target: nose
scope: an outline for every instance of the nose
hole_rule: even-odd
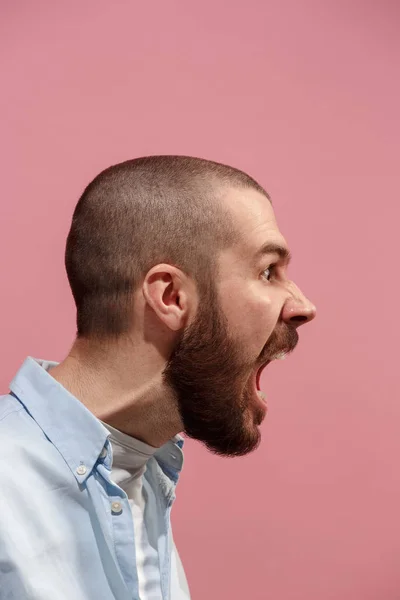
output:
[[[282,320],[291,325],[297,327],[309,322],[315,318],[316,314],[316,308],[293,282],[289,282],[288,289],[289,294],[282,310]]]

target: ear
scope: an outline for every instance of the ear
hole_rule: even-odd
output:
[[[180,269],[167,264],[159,264],[151,269],[147,274],[144,280],[142,288],[143,294],[146,301],[153,310],[159,319],[170,329],[177,332],[185,326],[196,309],[197,302],[196,297],[196,290],[193,283]]]

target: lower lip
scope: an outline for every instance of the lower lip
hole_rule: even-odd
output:
[[[259,395],[260,391],[257,387],[256,383],[253,387],[253,394],[255,397],[255,401],[259,406],[263,408],[264,411],[266,411],[267,407],[267,401],[265,397],[264,398]]]
[[[267,405],[267,401],[265,397],[260,396],[259,391],[259,389],[256,394],[257,399],[260,405],[264,407],[264,409]]]

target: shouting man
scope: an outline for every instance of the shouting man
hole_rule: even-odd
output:
[[[298,341],[297,328],[315,317],[315,308],[287,276],[290,253],[278,228],[269,197],[257,182],[237,169],[202,159],[178,156],[155,156],[128,161],[105,170],[88,185],[76,207],[66,245],[66,270],[77,308],[77,337],[67,357],[60,364],[27,358],[10,385],[10,393],[0,399],[0,432],[2,443],[0,466],[0,599],[26,600],[188,600],[189,591],[171,533],[170,512],[182,464],[182,431],[221,456],[242,456],[254,450],[260,442],[260,426],[268,410],[260,386],[260,373],[275,357],[293,351]]]

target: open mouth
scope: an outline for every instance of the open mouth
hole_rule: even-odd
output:
[[[269,361],[268,361],[262,365],[258,370],[256,376],[256,387],[259,392],[260,390],[260,383],[261,375],[263,371],[268,365],[271,362]]]
[[[258,370],[256,376],[256,387],[259,392],[260,389],[260,383],[261,375],[263,371],[272,361],[277,360],[284,360],[289,352],[289,350],[282,350],[276,354],[264,363],[261,366]]]
[[[261,390],[261,386],[260,384],[261,380],[261,376],[265,368],[274,360],[281,360],[285,358],[288,352],[286,349],[277,353],[272,357],[261,365],[258,369],[253,376],[253,384],[255,387],[255,389],[253,388],[255,396],[259,404],[266,410],[267,400],[266,395]]]

